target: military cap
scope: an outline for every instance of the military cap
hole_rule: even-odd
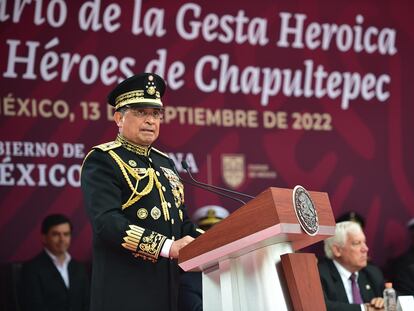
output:
[[[116,86],[109,94],[107,99],[109,104],[117,110],[127,105],[132,106],[146,108],[162,108],[163,106],[161,99],[165,91],[166,87],[165,81],[159,75],[152,73],[142,73],[129,77]]]
[[[227,217],[229,213],[226,209],[220,206],[214,205],[207,205],[196,210],[194,214],[193,213],[193,218],[194,222],[198,224],[201,228],[203,228],[207,229],[219,222],[223,219]]]
[[[362,216],[359,214],[353,211],[349,211],[351,212],[347,212],[336,219],[336,222],[349,221],[353,221],[357,223],[363,228],[364,228],[365,222]]]
[[[407,228],[410,230],[414,230],[414,218],[411,218],[407,223]]]

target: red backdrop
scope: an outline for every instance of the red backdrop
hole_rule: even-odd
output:
[[[116,131],[106,104],[106,95],[118,81],[134,73],[154,70],[167,80],[169,86],[163,101],[167,105],[166,117],[156,147],[169,153],[181,171],[180,159],[187,159],[197,179],[255,195],[270,186],[293,187],[298,183],[309,190],[328,192],[335,216],[353,210],[366,217],[366,232],[373,259],[379,264],[403,251],[407,245],[405,224],[414,214],[414,193],[413,144],[409,137],[414,128],[413,117],[414,30],[412,24],[413,3],[399,1],[350,1],[339,3],[328,1],[238,1],[236,5],[221,1],[77,1],[38,1],[21,7],[16,1],[2,1],[0,5],[0,71],[1,75],[0,128],[0,262],[28,259],[40,250],[39,225],[44,215],[53,212],[63,212],[74,220],[75,229],[71,251],[75,257],[86,260],[90,258],[91,230],[84,211],[79,183],[79,171],[82,159],[92,146],[115,139]],[[233,211],[239,204],[187,186],[186,202],[191,214],[198,207],[209,204],[219,204]]]

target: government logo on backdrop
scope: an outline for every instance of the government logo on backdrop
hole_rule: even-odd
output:
[[[236,188],[240,186],[244,182],[245,178],[245,159],[244,155],[240,154],[222,154],[222,176],[224,181],[228,186],[232,188]]]

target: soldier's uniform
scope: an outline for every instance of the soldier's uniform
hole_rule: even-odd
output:
[[[135,145],[118,135],[115,141],[96,146],[86,157],[82,168],[81,181],[87,211],[93,227],[93,268],[91,296],[91,311],[135,310],[175,310],[177,305],[178,276],[179,272],[177,261],[159,256],[166,239],[178,240],[187,234],[196,238],[201,232],[188,218],[184,203],[184,189],[168,156],[154,148]]]

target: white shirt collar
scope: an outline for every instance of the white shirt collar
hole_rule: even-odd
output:
[[[71,255],[67,252],[65,252],[65,258],[63,262],[64,263],[60,263],[60,262],[57,257],[53,254],[46,248],[44,248],[45,251],[49,256],[52,260],[55,265],[56,266],[60,266],[67,267],[71,259]]]
[[[350,277],[352,273],[339,263],[338,261],[334,260],[333,261],[333,262],[339,273],[341,277],[342,278],[348,280]],[[358,279],[358,272],[355,272],[356,276],[356,279]]]
[[[69,288],[70,284],[68,266],[71,259],[70,253],[66,252],[65,253],[65,257],[63,263],[60,263],[57,257],[51,253],[48,249],[45,248],[45,251],[52,260],[53,263],[56,268],[60,274],[64,282],[66,287]]]
[[[334,259],[333,262],[338,271],[339,274],[347,296],[349,303],[353,303],[352,287],[350,277],[352,273],[343,266],[338,262]],[[358,272],[355,272],[357,285],[359,288],[358,283]],[[361,310],[365,310],[365,306],[361,305]]]

